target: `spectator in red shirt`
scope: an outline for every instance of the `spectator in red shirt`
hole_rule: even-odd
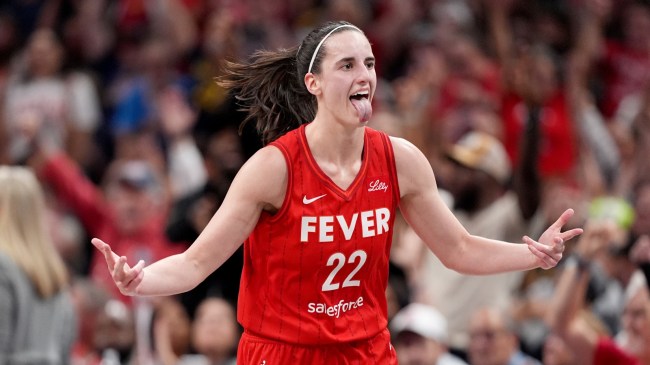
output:
[[[615,116],[623,99],[628,96],[641,92],[650,81],[650,6],[642,1],[633,0],[627,1],[595,0],[577,0],[574,4],[579,25],[575,44],[580,56],[588,59],[593,76],[603,83],[602,92],[599,96],[600,108],[606,118],[610,118]],[[620,30],[620,37],[604,37],[605,30],[610,24],[614,24],[614,29]]]
[[[541,131],[540,154],[538,162],[539,170],[542,177],[560,176],[565,177],[571,173],[576,163],[577,148],[573,130],[571,114],[559,75],[559,66],[555,56],[547,45],[539,43],[513,45],[508,19],[512,1],[500,2],[486,2],[490,30],[503,73],[503,97],[501,103],[501,113],[504,129],[504,145],[514,165],[518,163],[519,151],[526,122],[530,113],[538,113]]]
[[[74,162],[63,152],[46,153],[43,148],[38,148],[31,161],[43,180],[55,191],[57,197],[77,215],[89,234],[110,237],[120,249],[136,257],[147,261],[156,260],[176,252],[176,247],[169,242],[165,235],[165,228],[168,212],[168,200],[163,178],[157,173],[152,164],[144,160],[116,160],[109,167],[105,176],[104,192],[87,178]],[[110,276],[106,270],[101,253],[95,250],[90,263],[90,277],[102,284],[106,284],[111,292],[121,297],[113,284]]]

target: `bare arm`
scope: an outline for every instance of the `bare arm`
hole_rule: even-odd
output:
[[[7,135],[6,126],[4,118],[4,111],[2,107],[0,107],[0,147],[0,160],[0,164],[9,164],[12,162],[9,156],[8,145],[9,147],[9,139]]]
[[[489,36],[491,42],[496,56],[502,68],[502,78],[504,88],[509,91],[514,89],[515,77],[513,72],[515,63],[510,26],[508,22],[508,17],[514,2],[513,0],[500,0],[496,1],[490,0],[482,2],[486,8]]]
[[[584,61],[589,63],[595,60],[602,55],[604,44],[603,29],[608,17],[612,12],[613,2],[610,0],[584,0],[576,3],[573,11],[573,15],[577,22],[577,32],[575,44],[573,51],[580,57],[584,57]]]
[[[146,267],[140,262],[131,268],[126,263],[126,257],[120,257],[113,253],[108,245],[95,238],[92,243],[104,253],[110,271],[117,286],[123,294],[144,296],[169,295],[180,293],[192,289],[229,258],[248,236],[255,226],[263,210],[277,208],[281,206],[285,194],[287,173],[285,161],[280,151],[273,147],[266,147],[256,153],[241,169],[235,178],[221,206],[196,240],[185,252],[165,258]]]
[[[565,87],[573,115],[577,117],[592,103],[588,85],[589,74],[595,62],[605,54],[605,40],[603,36],[603,29],[607,19],[612,10],[612,0],[581,0],[572,6],[572,15],[575,20],[576,38],[568,55],[566,65],[567,69]]]
[[[567,345],[571,348],[579,365],[587,365],[593,363],[593,356],[598,338],[594,331],[590,331],[587,325],[579,320],[578,314],[584,307],[584,297],[586,294],[589,277],[588,270],[579,268],[575,265],[566,265],[562,273],[555,289],[554,297],[549,311],[547,320],[552,331],[563,339]]]
[[[646,235],[642,235],[642,236],[638,238],[634,245],[630,254],[630,259],[637,264],[643,273],[646,279],[646,283],[650,290],[650,237]]]
[[[598,338],[598,333],[584,322],[578,314],[585,309],[585,298],[590,277],[589,267],[590,263],[597,253],[605,249],[611,238],[612,227],[608,224],[602,223],[588,223],[583,236],[581,236],[575,248],[575,264],[568,263],[563,269],[556,287],[552,302],[548,311],[546,321],[552,331],[561,337],[570,347],[582,365],[592,364]]]
[[[573,214],[573,210],[568,210],[543,234],[538,242],[524,236],[525,245],[510,243],[485,238],[469,234],[439,197],[434,175],[428,162],[422,153],[413,145],[402,139],[392,138],[394,148],[401,196],[400,208],[408,223],[446,267],[465,274],[487,274],[530,269],[538,267],[547,268],[555,266],[562,256],[565,241],[581,233],[582,229],[577,229],[561,232],[561,228]]]

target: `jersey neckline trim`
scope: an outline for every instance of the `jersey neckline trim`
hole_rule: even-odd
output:
[[[305,130],[306,124],[303,124],[300,128],[300,143],[307,158],[309,164],[313,171],[323,183],[326,186],[333,192],[345,200],[350,201],[363,180],[366,174],[369,159],[368,142],[368,132],[364,126],[364,151],[362,158],[361,165],[357,174],[350,185],[345,189],[342,188],[333,181],[320,167],[312,154],[308,144]]]

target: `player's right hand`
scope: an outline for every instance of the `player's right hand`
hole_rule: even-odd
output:
[[[93,245],[103,253],[108,267],[109,272],[116,285],[122,294],[129,296],[137,295],[137,289],[144,276],[144,270],[145,262],[141,259],[135,266],[131,267],[127,264],[127,260],[125,256],[119,256],[113,252],[109,245],[103,241],[97,238],[93,238],[91,241]]]

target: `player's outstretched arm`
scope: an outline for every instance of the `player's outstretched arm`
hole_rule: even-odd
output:
[[[400,188],[400,208],[408,223],[446,267],[462,273],[479,275],[530,269],[540,267],[547,269],[556,265],[562,257],[565,242],[582,233],[582,229],[573,229],[562,232],[563,227],[573,214],[573,210],[569,209],[561,215],[557,221],[547,229],[537,241],[527,237],[523,238],[525,245],[505,242],[472,235],[468,233],[440,198],[432,169],[427,159],[414,145],[403,139],[392,138]]]
[[[172,295],[191,290],[228,259],[245,240],[253,229],[263,210],[273,211],[281,206],[286,188],[286,164],[280,151],[274,147],[265,147],[259,151],[245,163],[235,178],[222,204],[200,235],[188,249],[182,253],[167,257],[148,266],[142,261],[131,267],[127,263],[127,259],[112,251],[110,245],[97,238],[92,239],[93,245],[103,253],[109,270],[116,285],[123,294],[145,296]]]

